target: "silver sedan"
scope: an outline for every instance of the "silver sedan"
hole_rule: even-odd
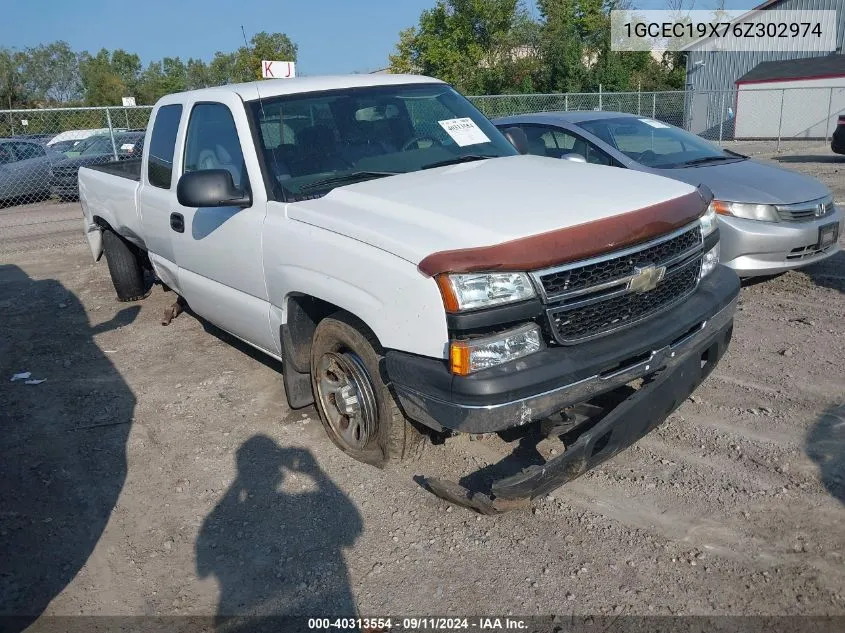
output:
[[[638,170],[657,174],[694,185],[705,185],[715,194],[714,207],[720,217],[721,241],[721,261],[745,277],[774,274],[820,261],[839,252],[838,237],[845,226],[842,211],[835,206],[831,191],[815,178],[759,162],[713,144],[679,128],[652,119],[624,113],[591,111],[587,112],[557,112],[520,115],[493,120],[502,131],[515,126],[524,131],[528,141],[527,151],[533,154]]]
[[[30,202],[48,197],[50,193],[50,174],[51,162],[65,157],[34,142],[12,138],[0,138],[0,204],[11,201]]]

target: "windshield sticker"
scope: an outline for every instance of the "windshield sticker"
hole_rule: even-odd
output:
[[[644,118],[642,119],[638,119],[642,122],[654,128],[669,128],[670,126],[657,120]]]
[[[462,147],[490,142],[490,140],[486,135],[475,123],[471,118],[458,118],[456,119],[444,120],[438,121],[439,124],[455,142],[458,146]]]
[[[131,143],[125,143],[119,148],[123,151],[129,151],[133,150],[135,144]]]

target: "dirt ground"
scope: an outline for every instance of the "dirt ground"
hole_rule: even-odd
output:
[[[527,509],[491,519],[449,506],[417,485],[415,475],[460,476],[494,459],[490,444],[459,439],[428,448],[421,460],[382,472],[350,460],[328,441],[312,408],[294,412],[287,408],[278,367],[186,314],[162,328],[160,317],[174,297],[157,286],[147,300],[129,304],[116,303],[105,263],[94,264],[82,239],[78,204],[0,208],[0,597],[0,614],[101,615],[215,614],[237,612],[353,615],[713,614],[845,614],[845,254],[799,272],[744,285],[731,349],[713,375],[665,424],[617,457]],[[845,205],[845,161],[821,145],[790,146],[773,160],[823,179]],[[29,371],[41,384],[8,381],[14,373]],[[772,155],[734,144],[770,161]]]

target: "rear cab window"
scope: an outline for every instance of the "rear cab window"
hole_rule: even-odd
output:
[[[164,105],[158,111],[155,119],[148,152],[148,180],[151,185],[159,188],[170,189],[172,181],[173,161],[178,130],[182,112],[182,104]]]

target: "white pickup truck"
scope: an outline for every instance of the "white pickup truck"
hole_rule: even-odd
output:
[[[361,75],[247,83],[169,95],[155,104],[140,160],[80,169],[79,182],[86,234],[96,261],[105,253],[119,300],[138,300],[147,294],[146,268],[204,319],[282,362],[287,399],[294,409],[314,403],[330,438],[349,455],[377,466],[414,454],[423,434],[440,439],[458,433],[566,433],[566,452],[473,492],[435,479],[429,485],[437,494],[481,511],[494,512],[551,490],[626,447],[662,421],[707,376],[728,346],[739,287],[738,276],[718,263],[718,229],[707,191],[649,174],[521,154],[518,130],[502,133],[448,84],[420,76]]]

